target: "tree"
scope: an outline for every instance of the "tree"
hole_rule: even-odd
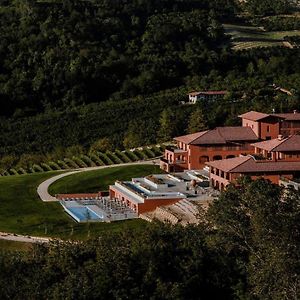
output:
[[[123,145],[125,148],[129,148],[129,149],[142,146],[143,144],[143,136],[142,129],[137,121],[131,121],[129,124],[128,128],[124,136]]]
[[[187,131],[189,133],[193,133],[206,130],[207,128],[206,121],[204,117],[204,115],[201,109],[202,108],[197,108],[190,114]]]
[[[172,110],[173,109],[168,108],[166,109],[164,109],[161,114],[159,120],[159,124],[160,126],[158,132],[158,141],[161,142],[166,142],[171,140],[173,136],[175,127],[174,125],[175,121],[174,114]]]
[[[239,182],[239,187],[230,186],[214,203],[209,209],[207,217],[212,226],[216,229],[213,239],[216,245],[235,257],[237,267],[241,268],[241,276],[245,277],[245,285],[253,297],[260,299],[297,299],[300,293],[300,226],[299,222],[300,212],[300,195],[298,191],[292,190],[285,191],[280,187],[262,179],[254,181],[245,178]]]
[[[112,143],[109,138],[105,137],[98,140],[92,144],[89,151],[90,153],[103,152],[103,153],[107,151],[111,151],[113,150],[113,146]]]
[[[3,156],[0,160],[0,174],[1,174],[13,167],[17,160],[15,156],[11,155],[5,155],[7,156]]]

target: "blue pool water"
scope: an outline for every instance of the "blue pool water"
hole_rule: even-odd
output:
[[[73,218],[79,222],[90,220],[101,220],[102,218],[102,217],[98,215],[87,207],[67,207],[66,209]]]

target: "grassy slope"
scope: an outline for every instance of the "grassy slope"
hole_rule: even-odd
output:
[[[244,26],[228,24],[224,24],[225,33],[232,36],[233,49],[244,49],[256,47],[263,47],[283,45],[283,38],[286,36],[291,36],[300,35],[300,31],[277,31],[271,32],[263,31],[261,28],[252,26]]]
[[[33,248],[31,243],[18,242],[6,240],[1,240],[0,238],[0,251],[28,251]]]
[[[31,235],[56,237],[63,238],[79,238],[83,239],[89,236],[96,236],[100,233],[106,230],[120,230],[125,227],[130,229],[139,228],[144,224],[142,220],[134,220],[110,223],[79,224],[74,222],[63,210],[59,203],[43,203],[39,198],[36,192],[37,186],[43,181],[58,173],[56,172],[47,172],[47,173],[5,177],[0,177],[0,231]],[[133,176],[140,175],[146,175],[158,170],[153,166],[134,166],[130,167],[119,167],[83,173],[78,177],[68,176],[69,183],[68,188],[76,188],[73,192],[107,189],[107,185],[113,182],[116,178],[123,179],[129,179]],[[65,187],[62,179],[55,188],[58,189],[60,184]]]
[[[107,168],[89,172],[85,173],[80,173],[65,177],[54,183],[49,187],[50,194],[54,195],[60,193],[70,193],[93,192],[97,192],[103,190],[108,190],[108,186],[113,183],[117,180],[127,180],[133,177],[145,176],[146,174],[159,173],[162,171],[156,166],[150,165],[135,165],[133,166]]]

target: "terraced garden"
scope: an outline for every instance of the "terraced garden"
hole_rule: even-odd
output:
[[[291,36],[300,36],[300,30],[296,31],[264,31],[264,29],[259,27],[228,24],[223,24],[224,29],[226,34],[231,36],[232,49],[237,50],[242,50],[260,47],[288,46],[290,45],[284,41],[284,37]]]
[[[74,156],[71,158],[64,158],[60,160],[56,161],[42,162],[39,164],[34,164],[27,169],[21,168],[12,168],[4,172],[0,175],[4,176],[19,175],[52,171],[64,170],[90,167],[111,165],[124,163],[135,162],[141,160],[145,160],[154,158],[162,155],[163,148],[155,146],[151,147],[146,147],[140,148],[133,150],[125,150],[123,151],[117,150],[114,152],[108,151],[104,153],[100,152],[88,155],[84,155]]]
[[[108,230],[122,230],[126,228],[133,230],[137,230],[146,224],[140,219],[109,223],[97,223],[79,224],[74,222],[63,210],[59,203],[45,203],[40,200],[36,191],[38,185],[45,180],[59,173],[54,171],[24,175],[0,177],[0,231],[26,235],[47,236],[59,238],[76,239],[85,239],[89,237],[98,236],[102,232]],[[102,190],[106,190],[116,179],[125,180],[129,180],[133,177],[138,176],[145,176],[150,174],[159,172],[160,170],[157,166],[149,165],[134,165],[132,166],[120,166],[93,171],[86,172],[79,174],[71,175],[59,181],[52,186],[52,190],[62,192],[69,191],[76,192]]]

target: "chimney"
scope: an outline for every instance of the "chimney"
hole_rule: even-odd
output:
[[[293,113],[296,114],[297,112],[297,110],[293,110]]]
[[[281,141],[283,139],[283,135],[279,134],[278,136],[278,140]]]

